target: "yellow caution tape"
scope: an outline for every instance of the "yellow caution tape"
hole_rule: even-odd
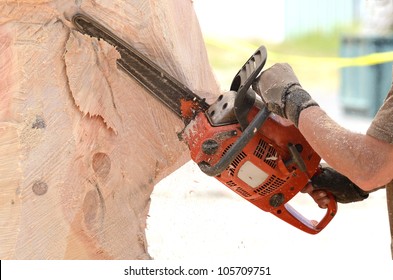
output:
[[[268,50],[269,61],[282,62],[286,62],[290,64],[311,64],[316,65],[321,64],[328,67],[337,67],[366,66],[384,63],[393,61],[393,51],[375,53],[354,57],[314,57],[284,54],[273,52]],[[219,40],[211,38],[205,38],[205,44],[221,48],[227,50],[235,51],[244,55],[251,54],[260,46],[241,40],[235,40],[228,41],[221,39]]]

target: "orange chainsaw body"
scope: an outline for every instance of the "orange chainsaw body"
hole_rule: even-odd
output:
[[[306,219],[287,203],[306,186],[313,175],[317,173],[319,169],[320,157],[311,147],[296,127],[288,121],[274,114],[270,114],[252,138],[226,169],[214,177],[236,193],[262,210],[269,212],[292,225],[311,234],[315,234],[321,231],[330,221],[336,212],[336,201],[332,199],[325,216],[320,222],[314,223]],[[192,160],[199,164],[202,163],[210,165],[216,164],[234,143],[238,140],[242,133],[239,123],[230,124],[219,126],[213,126],[205,113],[201,112],[188,125],[184,130],[183,137],[190,150]],[[248,115],[249,122],[253,119],[260,109],[253,106]],[[299,165],[299,155],[302,162]]]

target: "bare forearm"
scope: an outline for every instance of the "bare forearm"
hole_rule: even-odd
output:
[[[389,161],[391,161],[391,145],[376,139],[370,136],[351,132],[342,127],[332,120],[323,110],[316,106],[302,110],[299,120],[299,129],[318,154],[332,167],[349,178],[360,187],[365,190],[372,190],[385,184],[392,180],[388,166]]]

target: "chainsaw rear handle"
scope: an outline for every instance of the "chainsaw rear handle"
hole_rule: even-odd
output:
[[[327,208],[324,216],[319,222],[317,221],[316,223],[312,221],[307,219],[288,203],[284,204],[280,207],[274,211],[272,213],[281,219],[299,229],[310,234],[316,234],[323,230],[330,222],[334,217],[337,212],[337,203],[334,197],[331,193],[327,193],[330,201]]]

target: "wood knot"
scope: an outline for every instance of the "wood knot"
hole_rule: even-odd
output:
[[[32,128],[35,129],[42,129],[46,128],[46,124],[44,119],[43,118],[43,117],[37,115],[36,118],[36,119],[32,125]]]
[[[108,175],[110,171],[111,167],[111,161],[109,157],[106,153],[102,153],[101,152],[94,154],[92,160],[92,167],[95,173],[101,178],[106,178]]]
[[[32,187],[32,189],[35,194],[40,196],[45,194],[46,193],[48,189],[48,185],[44,182],[40,181],[35,181]]]

